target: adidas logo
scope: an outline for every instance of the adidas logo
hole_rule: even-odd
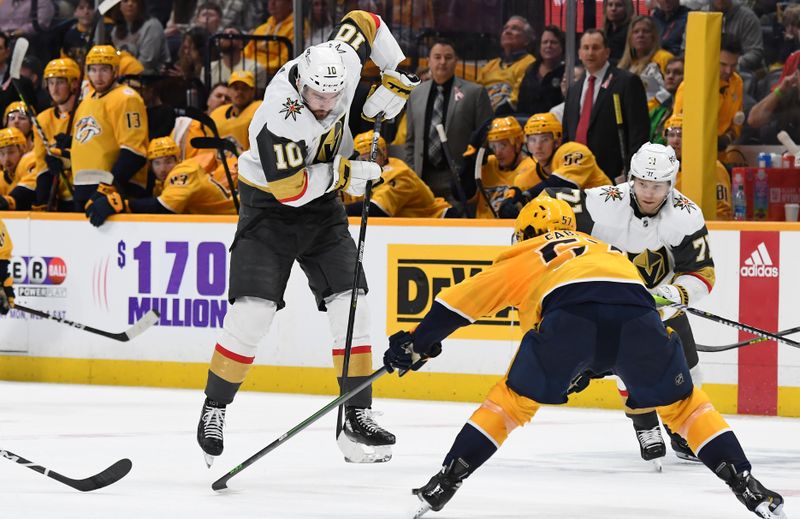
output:
[[[744,264],[740,269],[740,275],[743,277],[762,277],[771,278],[778,277],[779,273],[779,269],[775,267],[764,243],[762,241],[744,262]]]

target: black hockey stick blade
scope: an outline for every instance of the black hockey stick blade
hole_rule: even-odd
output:
[[[43,311],[27,307],[19,304],[15,304],[14,308],[26,313],[40,317],[45,319],[49,319],[84,331],[109,338],[117,341],[126,342],[134,338],[158,322],[160,315],[154,310],[150,310],[127,330],[119,333],[105,331],[55,316]]]
[[[132,468],[132,463],[130,459],[125,458],[118,461],[99,473],[88,478],[76,480],[62,475],[10,452],[0,449],[0,457],[2,457],[15,462],[82,492],[87,492],[103,488],[116,482],[128,474]]]
[[[360,384],[346,393],[338,397],[327,404],[322,408],[282,435],[271,443],[231,470],[212,484],[213,491],[220,491],[227,488],[227,482],[233,477],[270,452],[275,449],[318,420],[330,411],[340,405],[348,401],[378,378],[387,373],[385,366],[374,372]]]
[[[194,148],[201,149],[213,149],[226,151],[237,157],[239,156],[238,150],[232,141],[225,139],[220,139],[213,137],[195,137],[191,139],[190,143]]]
[[[744,347],[768,341],[770,339],[762,337],[757,337],[752,339],[732,344],[724,345],[710,345],[696,344],[697,351],[704,352],[721,352]],[[782,337],[800,332],[800,327],[796,327],[778,332],[776,335]]]

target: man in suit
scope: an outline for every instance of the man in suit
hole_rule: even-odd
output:
[[[580,42],[579,57],[585,68],[584,80],[574,83],[568,90],[564,113],[564,141],[575,141],[586,145],[595,154],[599,166],[613,182],[618,183],[625,180],[624,174],[627,168],[624,158],[628,158],[648,140],[649,120],[645,90],[639,77],[610,65],[609,60],[610,50],[603,32],[592,28],[583,34]],[[624,128],[622,144],[618,135],[613,95],[619,94]]]
[[[493,115],[487,91],[479,85],[454,76],[458,58],[453,43],[447,40],[437,40],[431,48],[429,55],[429,65],[432,78],[420,84],[410,95],[406,113],[407,121],[406,160],[437,196],[445,197],[451,203],[455,201],[451,186],[452,175],[443,151],[442,145],[435,128],[437,124],[443,124],[447,138],[447,145],[457,167],[461,166],[463,153],[466,149],[471,133]]]

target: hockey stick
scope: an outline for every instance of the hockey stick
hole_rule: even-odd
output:
[[[47,319],[53,320],[81,330],[103,336],[117,341],[126,342],[133,339],[158,322],[159,318],[159,313],[154,310],[150,310],[140,319],[124,332],[115,333],[102,330],[51,315],[46,312],[23,306],[15,303],[14,308],[26,313]]]
[[[628,163],[627,150],[626,152],[624,133],[624,123],[622,115],[621,102],[618,92],[613,94],[614,109],[617,127],[617,133],[623,162],[622,183],[627,179]],[[614,179],[616,182],[617,178]]]
[[[706,352],[718,352],[745,347],[751,345],[756,344],[770,340],[762,337],[758,337],[749,340],[727,345],[712,346],[708,345],[696,344],[697,351]],[[800,326],[775,333],[777,335],[782,337],[800,332]]]
[[[198,149],[210,149],[227,151],[238,158],[239,154],[235,144],[227,139],[220,139],[213,137],[193,137],[190,142],[191,146]]]
[[[175,109],[176,115],[188,117],[201,123],[201,125],[206,126],[212,131],[214,140],[221,140],[216,124],[209,115],[194,107],[188,106],[184,108]],[[239,212],[239,203],[238,194],[233,182],[233,178],[224,153],[225,148],[217,146],[213,146],[217,151],[218,157],[223,167],[229,186],[231,192],[231,196],[237,215]],[[189,143],[194,143],[194,139]],[[236,153],[234,155],[239,156]]]
[[[387,368],[383,366],[372,374],[360,384],[348,392],[338,397],[285,433],[268,445],[232,469],[227,473],[212,484],[212,489],[216,491],[220,491],[227,488],[227,482],[234,476],[311,425],[337,406],[343,405],[353,397],[380,377],[387,373]]]
[[[448,141],[446,133],[442,124],[437,124],[435,128],[439,136],[442,146],[442,150],[449,168],[459,201],[461,204],[462,217],[466,217],[466,209],[467,205],[465,193],[458,174],[455,163],[448,145]]]
[[[356,263],[352,285],[350,307],[346,332],[341,379],[341,391],[344,391],[348,377],[349,364],[351,353],[355,317],[357,306],[359,280],[363,269],[362,265],[372,189],[372,180],[366,182],[366,186],[363,201],[357,249]],[[377,159],[379,141],[384,113],[380,111],[375,117],[372,141],[370,151],[370,162],[375,163]],[[343,431],[343,417],[344,407],[343,402],[337,409],[336,439]]]
[[[132,467],[132,461],[126,458],[119,460],[104,470],[88,478],[76,480],[62,475],[56,472],[37,464],[11,452],[0,449],[0,457],[10,460],[62,483],[82,492],[87,492],[103,488],[116,482],[128,474]]]
[[[747,332],[767,340],[773,340],[777,342],[796,347],[800,347],[800,342],[794,341],[773,333],[741,323],[718,316],[709,312],[690,307],[686,305],[675,303],[661,296],[653,295],[658,306],[667,306],[678,309],[697,316]]]
[[[477,153],[474,171],[474,175],[477,188],[483,196],[494,218],[499,218],[499,215],[493,206],[489,195],[483,185],[482,178],[482,165],[486,150],[485,146],[482,146]]]

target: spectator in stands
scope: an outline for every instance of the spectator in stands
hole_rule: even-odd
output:
[[[520,16],[511,16],[505,24],[500,35],[500,44],[502,48],[502,55],[490,61],[478,70],[477,82],[485,87],[489,95],[492,108],[496,115],[511,113],[516,110],[520,84],[527,68],[536,60],[527,50],[534,37],[533,29],[528,21]]]
[[[207,1],[200,4],[197,9],[197,13],[192,24],[195,27],[201,27],[207,31],[211,35],[219,33],[223,27],[222,22],[222,8],[215,2],[211,1]]]
[[[214,120],[221,138],[230,140],[235,143],[240,153],[249,149],[250,145],[248,134],[248,128],[255,112],[263,101],[255,100],[255,78],[251,71],[234,71],[228,81],[228,89],[231,100],[231,104],[222,105],[210,113],[210,117]]]
[[[573,73],[572,84],[582,81],[585,70],[583,66],[580,62],[576,62],[573,68]],[[556,105],[548,111],[555,116],[558,121],[563,123],[563,118],[565,101],[563,101],[557,105]],[[569,86],[570,86],[567,81],[567,75],[565,71],[560,83],[560,88],[563,99],[566,99]]]
[[[266,35],[284,37],[294,43],[294,21],[292,0],[268,0],[267,4],[270,15],[266,22],[255,29],[252,34],[257,36]],[[289,58],[287,46],[276,41],[260,42],[251,42],[244,47],[244,57],[250,60],[254,59],[273,75]]]
[[[715,168],[716,184],[716,197],[717,201],[716,210],[716,220],[729,220],[732,218],[731,203],[731,182],[730,175],[724,165],[717,159]],[[667,145],[674,149],[676,157],[680,162],[682,155],[682,115],[672,115],[666,122],[664,130],[664,135]],[[682,166],[676,179],[675,189],[681,190],[681,183],[683,175]],[[683,162],[679,163],[683,166]]]
[[[333,18],[328,8],[328,2],[325,0],[312,0],[308,12],[308,25],[310,32],[306,44],[309,45],[314,45],[328,41],[330,35],[333,30],[334,26]]]
[[[737,139],[741,132],[744,117],[742,112],[743,100],[743,80],[736,71],[742,52],[742,47],[732,35],[724,35],[722,39],[720,57],[719,104],[719,109],[717,130],[718,140],[718,150],[724,150]],[[674,114],[683,114],[685,89],[685,83],[681,83],[676,93],[674,109]]]
[[[388,156],[386,142],[382,136],[378,139],[378,151],[376,162],[382,167],[382,182],[372,192],[369,212],[370,216],[391,217],[443,218],[457,217],[461,214],[441,197],[435,197],[430,189],[408,165],[400,159]],[[357,134],[354,140],[354,148],[359,155],[358,160],[370,160],[373,131]],[[343,193],[343,196],[353,199],[345,201],[347,213],[351,216],[361,215],[363,204],[363,197],[355,198]]]
[[[145,0],[122,0],[119,5],[119,9],[112,10],[112,17],[114,21],[114,27],[111,32],[111,37],[114,47],[120,50],[126,50],[142,64],[146,73],[158,73],[163,65],[170,60],[162,25],[155,17],[147,17],[146,12]]]
[[[666,99],[668,95],[664,87],[664,77],[667,62],[674,57],[671,53],[661,48],[658,30],[652,18],[637,15],[631,21],[624,53],[617,66],[639,76],[645,87],[648,103],[648,110],[657,107],[662,99]]]
[[[609,61],[615,65],[623,56],[630,22],[634,14],[634,9],[632,0],[604,0],[603,4],[604,18],[603,30],[604,30],[610,51],[610,56]]]
[[[665,98],[660,96],[658,105],[650,109],[650,142],[662,144],[666,144],[664,137],[664,122],[672,115],[675,95],[680,84],[682,83],[684,74],[684,62],[683,58],[674,57],[667,62],[664,80],[664,88],[669,95]]]
[[[65,31],[62,43],[62,49],[66,55],[66,49],[74,50],[83,49],[83,54],[90,44],[90,32],[96,12],[94,5],[94,0],[79,0],[75,7],[74,14],[75,20]],[[81,64],[83,60],[83,55],[79,56],[70,56],[74,60]]]
[[[35,199],[36,176],[34,154],[28,151],[26,139],[18,129],[14,127],[0,129],[0,168],[2,168],[2,175],[0,175],[0,210],[29,210]]]
[[[599,166],[613,182],[622,182],[626,180],[624,173],[627,167],[622,156],[629,157],[647,141],[649,125],[646,97],[643,85],[639,78],[627,71],[611,66],[609,59],[610,52],[603,32],[595,29],[588,29],[582,36],[580,41],[579,56],[586,70],[583,81],[572,85],[568,90],[563,121],[564,141],[576,141],[586,145],[595,155]],[[622,110],[623,130],[623,142],[620,143],[614,103],[614,94],[619,95]],[[624,154],[621,145],[625,147]]]
[[[435,195],[445,198],[451,203],[455,200],[451,186],[452,174],[443,153],[442,143],[435,129],[437,124],[443,124],[448,140],[447,144],[457,167],[462,166],[462,155],[466,149],[472,132],[493,115],[487,91],[480,85],[455,77],[455,70],[458,59],[454,44],[445,38],[435,41],[429,52],[428,61],[432,79],[423,82],[411,92],[406,109],[406,161],[431,189]]]
[[[25,103],[21,101],[18,101],[8,104],[4,111],[3,120],[3,128],[16,128],[25,136],[27,144],[24,152],[32,150],[33,148],[32,122],[28,113]]]
[[[782,73],[778,82],[779,85],[786,77],[791,75],[797,70],[800,63],[800,49],[797,48],[800,46],[800,4],[792,4],[784,9],[783,14],[784,38],[785,46],[784,54],[786,55]]]
[[[24,36],[31,36],[49,27],[55,13],[54,3],[47,0],[39,0],[37,4],[37,10],[35,20],[32,15],[32,0],[14,0],[8,1],[0,2],[0,31],[6,33],[13,39]]]
[[[779,130],[785,130],[795,142],[800,142],[800,70],[795,69],[793,73],[783,78],[779,84],[765,97],[761,100],[750,110],[747,121],[750,126],[761,129],[761,140],[765,143],[776,143],[776,135]]]
[[[170,66],[165,67],[163,73],[168,76],[182,79],[189,94],[187,98],[187,105],[199,107],[207,95],[202,82],[203,78],[202,74],[204,61],[208,46],[208,33],[203,27],[194,27],[185,33],[178,54],[177,61]]]
[[[524,114],[532,114],[549,111],[553,107],[563,101],[563,95],[561,91],[561,83],[565,70],[564,58],[565,36],[561,29],[553,25],[545,27],[539,41],[539,49],[537,59],[533,64],[529,66],[522,80],[519,91],[519,100],[517,111]]]
[[[680,4],[680,0],[655,0],[656,5],[651,14],[652,18],[659,30],[661,37],[661,47],[674,55],[678,55],[682,54],[682,46],[688,18],[689,8]]]
[[[7,33],[0,31],[0,83],[4,83],[8,80],[10,71],[9,69],[12,44]]]
[[[401,47],[405,49],[412,48],[417,45],[416,39],[419,33],[424,29],[438,27],[434,19],[434,12],[432,0],[394,0],[391,4],[391,16],[381,16],[385,19],[391,20],[390,32],[394,35]]]
[[[219,59],[212,61],[210,67],[210,83],[214,84],[227,81],[234,70],[247,70],[254,73],[257,88],[265,88],[268,81],[267,70],[253,58],[248,59],[243,56],[244,42],[239,36],[243,33],[239,28],[231,26],[224,29],[222,38],[218,40]],[[205,80],[205,70],[203,69],[200,76]]]
[[[229,95],[227,83],[220,82],[213,86],[207,100],[207,113],[210,113],[220,106],[232,102]]]
[[[703,10],[721,12],[723,16],[722,34],[739,42],[742,49],[739,58],[738,66],[743,70],[752,71],[758,71],[764,68],[763,55],[764,57],[763,40],[760,22],[758,18],[751,9],[739,3],[739,0],[711,0],[709,5]]]

